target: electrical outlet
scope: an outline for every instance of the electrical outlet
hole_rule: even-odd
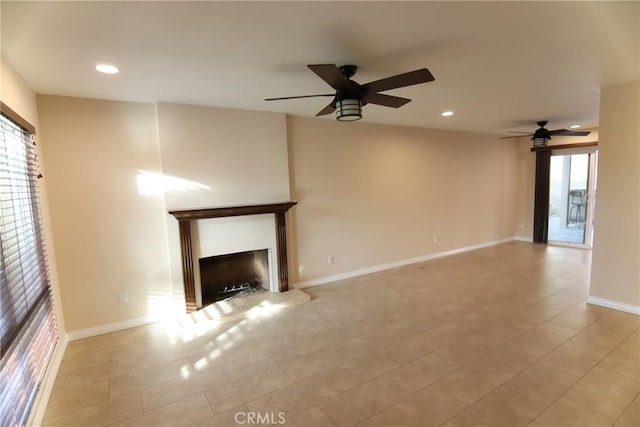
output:
[[[334,263],[334,257],[333,255],[329,255],[327,258],[327,264],[329,264],[329,265]]]
[[[127,291],[120,291],[119,294],[119,299],[120,303],[127,303],[128,301],[128,295]]]
[[[439,239],[437,236],[433,238],[433,244],[436,245],[438,244],[439,240]]]

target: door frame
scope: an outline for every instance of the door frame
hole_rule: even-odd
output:
[[[592,147],[570,148],[564,148],[559,150],[551,149],[551,156],[568,156],[580,154],[588,154],[588,165],[585,201],[586,201],[585,211],[584,232],[583,243],[575,243],[560,241],[548,240],[547,243],[556,246],[563,246],[587,249],[592,249],[593,239],[594,217],[594,212],[596,200],[598,149],[597,145]]]
[[[534,206],[533,229],[533,242],[548,244],[548,237],[549,195],[550,169],[550,160],[552,151],[567,150],[574,150],[582,148],[594,147],[597,151],[598,141],[580,143],[555,145],[540,147],[532,147],[530,151],[536,153],[535,191]],[[572,247],[580,247],[573,244]]]

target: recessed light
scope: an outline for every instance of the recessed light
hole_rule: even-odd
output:
[[[454,112],[452,111],[445,111],[441,113],[441,116],[446,117],[455,115],[454,114]]]
[[[582,126],[578,125],[573,125],[569,127],[572,129],[580,128]]]
[[[102,73],[109,74],[115,74],[119,72],[118,68],[112,65],[108,64],[99,64],[94,68],[98,71]]]

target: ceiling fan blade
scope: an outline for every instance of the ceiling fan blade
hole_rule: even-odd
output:
[[[555,130],[549,131],[550,135],[567,136],[586,136],[590,134],[590,131],[574,131],[563,129],[559,129]]]
[[[330,103],[322,110],[318,113],[317,112],[316,117],[330,114],[334,112],[335,111],[335,107]]]
[[[351,90],[351,86],[338,67],[334,64],[316,64],[314,65],[308,65],[308,68],[312,71],[322,79],[333,88],[337,90],[343,90],[347,91]]]
[[[506,130],[508,131],[505,132],[510,133],[516,133],[530,135],[534,135],[530,132],[513,131]]]
[[[376,93],[370,93],[365,98],[368,103],[373,104],[385,106],[387,107],[398,108],[406,104],[412,100],[410,99]]]
[[[382,79],[365,84],[363,87],[368,93],[380,92],[397,88],[409,86],[428,82],[436,80],[427,68],[421,69],[401,74]]]
[[[332,97],[336,95],[332,94],[316,94],[318,95],[313,95],[293,96],[287,97],[267,98],[263,100],[266,101],[274,101],[278,100],[297,99],[301,98],[322,97]]]
[[[520,135],[508,136],[502,137],[499,139],[509,139],[520,138],[526,136],[532,136],[532,134],[529,134],[525,135]]]

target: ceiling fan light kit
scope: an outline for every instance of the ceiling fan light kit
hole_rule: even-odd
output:
[[[362,107],[368,103],[395,108],[399,108],[412,100],[410,99],[378,93],[384,91],[429,82],[435,80],[432,74],[425,68],[389,77],[361,85],[350,79],[357,72],[357,65],[345,65],[338,67],[334,64],[315,64],[307,67],[335,90],[335,94],[325,94],[296,96],[273,98],[268,98],[264,101],[271,101],[304,98],[333,96],[333,100],[315,116],[318,117],[336,112],[336,120],[341,121],[356,121],[362,119]]]
[[[354,121],[362,119],[362,108],[361,103],[359,99],[344,99],[336,102],[335,109],[336,107],[336,119],[339,121]]]
[[[552,138],[537,138],[533,137],[532,139],[533,143],[533,147],[545,147],[547,146],[547,142]]]

